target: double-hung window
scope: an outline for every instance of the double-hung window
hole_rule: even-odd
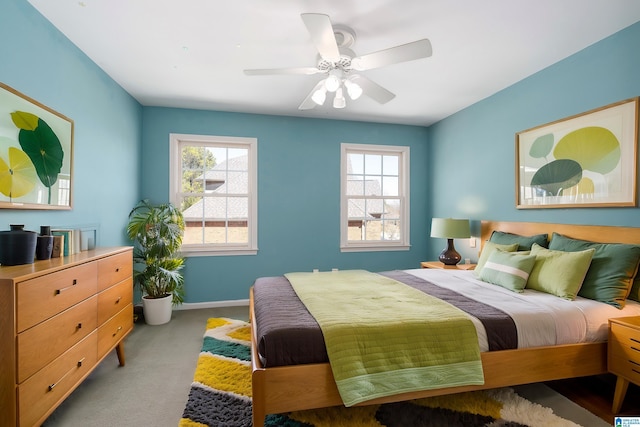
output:
[[[409,233],[409,147],[397,146],[354,144],[343,143],[341,149],[341,251],[408,250],[410,246]]]
[[[170,134],[170,183],[171,201],[183,212],[185,223],[185,231],[182,248],[182,252],[187,255],[222,255],[255,254],[257,250],[257,140],[253,138],[229,137],[198,135]]]

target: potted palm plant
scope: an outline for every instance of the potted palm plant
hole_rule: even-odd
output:
[[[133,284],[139,287],[142,293],[143,310],[146,324],[157,325],[167,323],[171,320],[172,305],[181,304],[184,300],[184,279],[181,271],[184,265],[184,258],[179,255],[184,233],[184,219],[181,211],[170,203],[153,205],[147,200],[141,200],[130,212],[127,227],[127,234],[134,244],[133,258],[134,264]]]

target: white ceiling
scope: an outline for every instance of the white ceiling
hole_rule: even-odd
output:
[[[640,1],[635,0],[228,0],[30,0],[28,1],[143,106],[159,106],[422,125],[432,124],[640,20]],[[364,96],[354,102],[347,99],[347,108],[340,110],[332,109],[330,101],[312,110],[299,111],[298,107],[322,76],[310,75],[246,76],[243,68],[315,67],[317,51],[299,14],[312,12],[330,15],[333,24],[347,25],[356,32],[356,41],[352,48],[358,56],[424,38],[431,40],[433,56],[364,72],[367,77],[396,94],[395,98],[383,106]]]

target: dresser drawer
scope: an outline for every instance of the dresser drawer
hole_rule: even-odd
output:
[[[43,322],[34,327],[29,329],[18,335],[17,340],[18,382],[21,383],[65,351],[91,333],[97,328],[97,295],[82,302]]]
[[[97,293],[97,262],[91,262],[22,282],[17,284],[17,298],[16,302],[17,316],[17,332],[21,332]]]
[[[132,303],[133,290],[132,292],[133,283],[132,278],[130,277],[115,285],[103,291],[98,294],[98,325],[102,324],[112,317],[126,306]]]
[[[97,360],[96,356],[97,332],[93,331],[90,335],[67,351],[18,387],[18,412],[21,426],[34,426],[48,411],[53,410],[55,404],[60,400],[86,376],[94,366]]]
[[[616,355],[609,355],[608,364],[608,370],[612,373],[619,375],[627,379],[635,384],[640,384],[640,363],[628,358],[622,356]]]
[[[632,355],[637,354],[637,358],[640,362],[640,331],[631,327],[615,323],[611,323],[609,351],[623,351],[622,348],[631,351],[626,354]]]
[[[132,251],[127,251],[122,253],[105,258],[98,261],[98,291],[103,290],[131,276],[133,272],[132,261]]]
[[[116,345],[133,327],[133,305],[131,303],[104,324],[98,328],[98,358],[100,358],[116,346]]]

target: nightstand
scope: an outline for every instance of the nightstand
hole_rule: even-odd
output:
[[[446,265],[441,262],[437,261],[428,261],[424,262],[421,262],[421,268],[444,269],[472,270],[476,267],[476,264],[464,264],[450,265]]]
[[[625,317],[609,319],[608,356],[608,371],[618,376],[614,394],[612,409],[613,414],[617,414],[622,405],[629,383],[630,382],[640,385],[640,316],[633,316],[629,317]]]

